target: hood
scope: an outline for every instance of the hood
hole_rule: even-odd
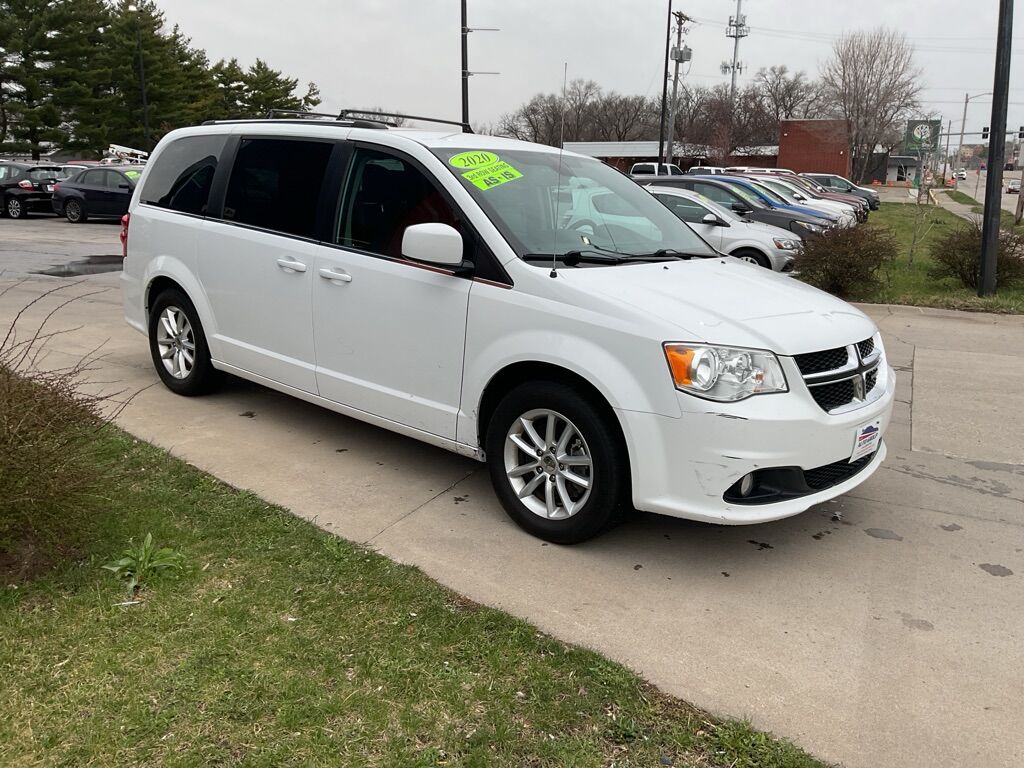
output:
[[[566,278],[566,285],[629,307],[650,317],[659,319],[673,327],[665,329],[665,341],[689,341],[766,349],[787,356],[833,348],[862,341],[876,332],[875,324],[859,310],[843,301],[790,277],[729,257],[685,261],[566,270],[558,273]]]

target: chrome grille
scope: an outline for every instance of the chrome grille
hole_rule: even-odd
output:
[[[839,413],[854,409],[875,398],[872,394],[878,382],[879,369],[882,364],[881,349],[876,347],[873,337],[844,347],[797,355],[794,359],[815,402],[827,413]]]

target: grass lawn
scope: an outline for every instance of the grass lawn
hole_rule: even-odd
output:
[[[722,722],[649,686],[625,668],[589,651],[564,645],[509,615],[468,602],[419,573],[331,535],[250,494],[234,490],[165,453],[110,428],[95,440],[96,461],[117,463],[118,473],[96,505],[74,558],[17,585],[0,582],[0,766],[50,765],[455,766],[733,766],[737,768],[808,767],[822,765],[796,748],[736,722]],[[186,567],[180,577],[157,580],[139,593],[140,605],[117,605],[131,599],[123,583],[99,566],[118,557],[131,537],[139,541],[147,534],[184,554]]]
[[[944,190],[945,194],[949,196],[954,201],[962,204],[975,206],[980,205],[978,201],[972,197],[964,193],[957,190]]]
[[[1024,285],[999,290],[995,297],[982,299],[953,279],[937,279],[929,277],[927,273],[930,263],[929,246],[953,228],[965,223],[963,219],[941,208],[929,206],[926,210],[921,237],[910,262],[910,245],[913,239],[915,208],[912,204],[882,203],[880,209],[872,214],[868,226],[887,227],[893,231],[899,244],[899,253],[897,259],[877,290],[852,296],[852,300],[873,303],[885,303],[1007,313],[1024,313]]]

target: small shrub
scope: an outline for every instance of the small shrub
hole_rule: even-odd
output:
[[[812,236],[805,240],[797,254],[795,266],[801,280],[843,298],[849,297],[855,293],[864,294],[878,287],[883,268],[894,260],[897,252],[897,243],[895,237],[888,229],[876,227],[858,226],[853,228],[837,228],[825,231],[819,236]]]
[[[978,286],[981,248],[981,222],[979,220],[957,227],[943,237],[934,241],[930,249],[932,264],[929,268],[928,275],[934,279],[952,278],[958,281],[965,287],[976,290]],[[1005,288],[1024,279],[1024,235],[1000,229],[997,253],[996,276],[997,288]]]
[[[134,594],[142,585],[150,582],[155,578],[166,573],[181,571],[184,558],[179,552],[167,547],[157,549],[153,543],[152,533],[147,533],[141,545],[136,546],[129,540],[129,547],[123,552],[123,556],[118,560],[102,566],[105,570],[109,570],[119,578],[128,582],[128,591]]]

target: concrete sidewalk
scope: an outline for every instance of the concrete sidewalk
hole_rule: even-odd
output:
[[[1024,380],[1024,318],[881,306],[864,308],[878,321],[900,378],[888,462],[853,494],[786,521],[750,527],[718,527],[642,514],[595,542],[568,548],[547,545],[518,531],[498,506],[481,465],[237,380],[216,396],[179,399],[157,383],[144,338],[123,324],[115,274],[80,280],[69,292],[109,291],[69,305],[60,315],[60,326],[79,329],[53,339],[46,365],[67,364],[107,339],[95,376],[105,389],[140,391],[118,420],[123,427],[231,483],[286,507],[329,530],[409,563],[471,598],[521,615],[562,640],[586,645],[630,666],[667,691],[722,715],[750,718],[756,726],[790,738],[824,759],[853,768],[924,765],[934,768],[1024,765],[1021,692],[1024,688],[1024,427],[1018,381]],[[57,278],[33,278],[0,296],[0,325],[45,289],[62,283]],[[29,314],[28,325],[54,302],[46,299]]]

